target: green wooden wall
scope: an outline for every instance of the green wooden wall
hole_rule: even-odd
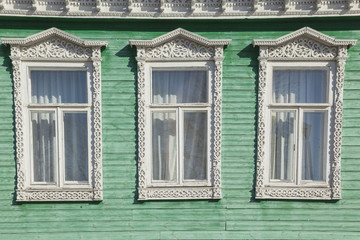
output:
[[[26,18],[4,18],[0,19],[0,37],[26,37],[51,27],[56,27],[86,40],[106,40],[110,45],[102,52],[103,146],[104,201],[97,203],[30,203],[18,204],[14,201],[15,179],[15,156],[13,95],[9,47],[0,44],[0,239],[187,239],[333,239],[360,240],[360,57],[360,43],[350,49],[345,75],[342,162],[342,177],[343,199],[338,201],[288,201],[282,200],[260,201],[254,200],[256,125],[256,97],[257,91],[258,49],[251,46],[252,39],[265,38],[276,38],[305,26],[309,26],[328,35],[338,38],[360,39],[360,18],[312,18],[300,20],[281,20],[194,21],[164,20],[143,21],[137,20],[90,20]],[[224,51],[223,84],[222,171],[223,200],[218,201],[157,201],[137,202],[136,197],[136,95],[136,77],[135,50],[128,45],[128,39],[151,39],[179,27],[184,28],[211,39],[222,38],[232,39],[230,46]]]

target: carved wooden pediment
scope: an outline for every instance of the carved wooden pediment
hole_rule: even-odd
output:
[[[349,47],[355,45],[356,41],[354,40],[338,40],[308,27],[305,27],[296,31],[276,39],[253,40],[253,46],[260,46],[260,57],[263,58],[276,59],[283,58],[300,60],[298,59],[334,59],[337,57],[343,57],[347,54],[340,51],[340,47]]]
[[[312,200],[316,199],[320,200],[341,199],[341,147],[343,100],[343,91],[345,71],[345,63],[348,56],[347,49],[356,44],[357,40],[338,40],[310,28],[306,27],[276,39],[254,40],[252,45],[260,47],[259,62],[258,105],[258,129],[256,175],[256,199],[303,199]],[[329,160],[330,175],[327,186],[295,185],[278,185],[269,183],[268,176],[269,169],[268,165],[269,161],[268,147],[270,123],[266,119],[270,111],[268,97],[271,93],[271,84],[272,79],[268,77],[272,72],[272,67],[275,61],[280,66],[286,67],[287,61],[293,61],[292,66],[306,67],[311,66],[314,61],[325,65],[334,64],[334,79],[330,80],[334,90],[334,95],[332,108],[333,120],[330,121],[329,126],[332,132],[332,142],[331,151],[329,151]],[[331,71],[329,66],[327,71]]]
[[[101,47],[108,44],[104,41],[90,41],[84,40],[60,30],[56,28],[52,28],[25,38],[1,38],[2,44],[9,44],[11,48],[11,53],[14,87],[14,105],[15,115],[16,149],[17,177],[16,201],[97,201],[102,200],[102,127],[101,94]],[[33,66],[35,61],[40,66],[45,62],[50,63],[50,68],[55,69],[59,67],[71,68],[75,65],[75,69],[80,66],[91,74],[91,99],[92,105],[90,113],[92,121],[91,120],[92,137],[91,141],[92,155],[92,163],[90,167],[92,176],[91,188],[73,187],[40,188],[32,186],[30,182],[29,170],[29,154],[26,154],[28,147],[26,140],[30,134],[26,127],[29,120],[24,116],[24,112],[29,111],[28,105],[25,94],[28,83],[27,71]]]
[[[131,46],[136,46],[138,50],[137,57],[148,59],[167,59],[171,58],[176,59],[210,59],[222,54],[216,52],[219,47],[227,46],[231,41],[227,39],[219,40],[210,40],[199,35],[190,32],[179,27],[178,29],[156,38],[151,40],[130,40]]]
[[[25,38],[5,38],[1,39],[2,43],[11,45],[12,51],[12,57],[39,59],[80,59],[87,59],[93,57],[100,58],[100,47],[108,44],[104,41],[90,41],[84,40],[56,28],[51,28],[44,31]]]
[[[161,199],[221,199],[221,114],[222,84],[222,72],[223,48],[229,44],[232,40],[210,40],[201,36],[179,28],[175,30],[152,40],[130,40],[131,46],[136,46],[137,50],[138,90],[138,140],[138,200]],[[213,86],[211,94],[212,102],[212,116],[210,116],[212,124],[211,142],[212,146],[211,166],[212,166],[210,177],[211,186],[170,186],[154,187],[148,183],[151,177],[149,174],[149,168],[146,167],[149,161],[147,154],[151,154],[147,145],[145,139],[151,137],[146,132],[150,127],[148,121],[149,117],[148,112],[149,106],[146,87],[150,85],[150,72],[146,69],[154,63],[158,64],[163,61],[167,63],[171,61],[177,63],[184,64],[188,67],[195,63],[202,63],[198,66],[206,66],[212,73],[211,81],[208,83]],[[172,63],[172,67],[177,66]],[[209,68],[213,65],[213,69]]]

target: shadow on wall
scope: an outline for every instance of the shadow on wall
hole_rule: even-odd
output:
[[[254,137],[253,158],[254,165],[253,178],[253,182],[251,190],[249,191],[251,194],[249,201],[252,202],[257,202],[259,201],[255,199],[256,177],[256,173],[257,151],[257,133],[258,129],[257,127],[258,121],[257,123],[258,115],[258,62],[257,58],[258,54],[258,47],[256,48],[253,47],[251,43],[242,50],[237,54],[240,58],[250,59],[250,63],[247,67],[251,67],[253,75],[249,76],[251,78],[255,77],[254,78],[254,92],[256,95],[256,102],[254,112],[254,133],[255,133]]]
[[[133,48],[128,44],[114,55],[118,56],[116,57],[124,58],[128,58],[128,62],[127,66],[133,74],[134,84],[134,91],[136,102],[135,100],[134,111],[134,123],[135,143],[135,147],[134,151],[135,161],[134,163],[136,171],[134,178],[135,182],[135,188],[133,192],[134,197],[133,200],[133,204],[138,204],[143,202],[139,201],[138,200],[138,191],[137,191],[139,183],[138,182],[138,157],[139,159],[138,152],[138,110],[137,112],[138,107],[137,103],[138,97],[138,91],[137,86],[138,82],[137,71],[137,62],[135,58],[136,56],[136,49],[134,46]]]
[[[15,118],[15,108],[14,95],[13,74],[12,61],[10,58],[10,46],[6,46],[2,44],[0,46],[0,57],[4,59],[2,66],[6,67],[6,71],[7,71],[10,77],[12,86],[12,93],[11,93],[13,97],[12,106],[8,106],[12,108],[12,114],[13,122],[12,120],[13,142],[13,149],[14,157],[13,162],[15,163],[15,167],[13,169],[15,170],[14,175],[14,190],[12,193],[12,205],[16,205],[20,204],[16,202],[16,198],[17,178],[17,169],[16,160],[17,156],[16,145]],[[8,79],[7,77],[6,80]]]

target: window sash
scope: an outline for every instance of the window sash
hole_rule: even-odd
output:
[[[26,94],[24,98],[24,102],[25,106],[30,107],[53,107],[60,106],[83,107],[92,107],[92,92],[90,88],[92,83],[91,84],[92,75],[91,77],[92,70],[92,66],[88,64],[83,64],[74,63],[68,66],[59,67],[58,64],[50,63],[43,63],[39,64],[33,63],[24,66],[24,70],[26,73],[27,84],[26,85]],[[85,72],[86,80],[86,84],[85,89],[80,89],[86,92],[86,96],[83,102],[67,102],[59,103],[61,102],[53,103],[39,103],[33,102],[32,97],[32,71],[41,72],[41,71],[48,72],[54,71],[61,72]],[[63,65],[68,65],[67,63]]]
[[[281,104],[285,105],[290,104],[290,105],[295,104],[303,105],[304,104],[324,104],[329,103],[328,88],[329,90],[328,84],[329,85],[328,69],[318,68],[300,68],[290,68],[286,69],[282,68],[273,68],[271,102],[274,104]],[[318,98],[322,95],[321,99]],[[315,79],[310,79],[312,77]],[[282,75],[279,73],[283,73]]]
[[[298,112],[296,108],[291,110],[271,110],[271,139],[270,144],[271,148],[270,155],[271,153],[269,170],[270,172],[270,182],[277,182],[294,183],[296,178],[295,170],[297,169],[296,164],[297,155],[296,146],[297,146]],[[291,123],[290,121],[291,117],[293,119]]]
[[[30,148],[31,182],[38,185],[50,185],[55,186],[59,184],[58,177],[58,150],[59,152],[58,145],[58,140],[57,115],[55,109],[44,109],[41,111],[30,111],[29,114],[30,136],[29,134],[30,140],[29,138],[30,144]],[[49,159],[35,159],[40,155],[49,155],[49,150],[45,149],[40,149],[41,147],[45,148],[45,146],[41,146],[41,142],[46,141],[46,136],[43,137],[43,140],[39,139],[34,139],[35,135],[38,134],[34,131],[35,125],[34,127],[33,116],[35,114],[52,114],[53,116],[54,126],[52,126],[54,131],[54,139],[52,144],[53,150],[53,159],[51,164],[53,165],[53,181],[37,181],[36,172],[50,172],[44,165],[42,170],[38,170],[42,166],[36,166],[35,162],[38,162],[38,164],[48,165]],[[38,152],[44,152],[37,154],[36,148],[39,148]],[[44,175],[43,178],[47,178]]]
[[[330,182],[330,171],[331,165],[330,160],[332,157],[330,146],[330,115],[333,114],[333,90],[335,77],[334,73],[335,69],[335,64],[331,62],[279,62],[275,61],[273,62],[268,62],[266,73],[267,83],[266,88],[267,93],[265,99],[265,113],[266,126],[270,126],[270,131],[266,131],[265,138],[266,149],[265,154],[265,170],[264,181],[266,186],[275,187],[299,187],[303,186],[312,187],[322,187],[329,186]],[[296,165],[295,174],[296,178],[293,183],[284,181],[275,180],[271,179],[271,160],[271,146],[272,142],[271,127],[271,111],[297,111],[297,124],[296,151]],[[321,70],[326,71],[327,81],[326,79],[327,102],[323,103],[277,103],[273,101],[273,70]],[[326,116],[324,121],[325,127],[324,131],[323,144],[325,151],[327,151],[324,157],[325,162],[324,167],[325,178],[323,181],[303,180],[301,179],[302,173],[302,166],[299,160],[302,157],[300,153],[302,138],[301,134],[303,121],[303,113],[308,111],[314,112],[326,112]]]
[[[163,105],[164,104],[185,104],[189,105],[194,104],[203,104],[209,102],[209,90],[208,71],[204,69],[161,69],[153,68],[151,72],[151,104]]]
[[[33,134],[30,120],[29,122],[30,132],[29,137],[30,149],[30,166],[31,186],[48,187],[58,188],[65,187],[74,187],[79,186],[87,188],[90,187],[90,183],[91,181],[90,177],[91,165],[91,154],[90,141],[91,137],[90,124],[90,108],[75,109],[66,107],[55,107],[53,108],[29,108],[28,112],[29,118],[32,113],[53,112],[55,116],[56,122],[55,126],[56,132],[56,137],[55,139],[56,143],[55,170],[56,171],[55,178],[55,182],[53,183],[37,182],[34,180],[34,176],[33,172],[36,167],[34,165],[33,148],[30,146],[33,146]],[[66,181],[65,178],[66,171],[65,168],[65,136],[64,115],[67,113],[81,113],[86,114],[87,124],[86,122],[87,140],[86,139],[87,147],[87,173],[88,179],[84,181]]]
[[[269,94],[267,94],[267,99],[266,99],[268,107],[301,107],[327,107],[333,105],[333,94],[332,87],[334,75],[333,71],[333,67],[331,64],[319,62],[320,63],[312,62],[300,64],[297,62],[273,62],[269,64],[269,68],[267,72],[267,78],[269,79],[267,87]],[[288,71],[286,70],[293,71],[307,71],[305,70],[314,71],[326,71],[325,78],[325,88],[324,92],[326,101],[322,102],[288,102],[290,103],[284,102],[276,102],[274,99],[274,89],[275,87],[273,75],[274,71]]]
[[[91,66],[81,67],[53,67],[53,65],[44,64],[45,67],[38,67],[34,64],[26,66],[27,78],[27,97],[25,97],[25,108],[27,109],[28,115],[25,119],[30,119],[32,112],[38,112],[51,111],[55,113],[56,117],[56,143],[57,151],[55,160],[56,170],[56,176],[55,183],[51,184],[34,181],[33,171],[34,167],[33,159],[32,138],[33,134],[30,125],[29,128],[29,146],[29,150],[31,158],[28,171],[30,175],[30,187],[39,188],[39,189],[46,188],[56,189],[69,188],[69,189],[76,188],[88,189],[92,188],[91,183],[91,173],[93,166],[91,160],[91,143],[92,135],[90,127],[91,121],[90,122],[92,98],[90,87],[90,74]],[[77,71],[86,72],[86,84],[85,88],[86,94],[86,102],[80,103],[32,103],[31,71],[70,71],[74,72]],[[87,179],[81,179],[81,181],[66,181],[65,158],[66,155],[65,150],[65,134],[64,117],[66,113],[85,113],[87,121],[86,125],[87,137],[86,141],[87,147],[87,154],[86,159],[87,169],[85,175],[87,175]]]
[[[329,157],[327,153],[329,150],[329,137],[330,131],[329,127],[330,115],[330,108],[324,109],[301,107],[295,107],[291,108],[290,107],[286,108],[269,108],[269,117],[275,112],[295,112],[295,119],[294,146],[294,151],[292,163],[295,167],[294,168],[294,181],[276,179],[272,179],[271,175],[272,167],[271,168],[272,161],[269,160],[272,158],[272,148],[274,136],[272,135],[273,131],[273,127],[272,120],[270,126],[272,126],[270,132],[271,132],[269,142],[269,153],[271,154],[267,162],[268,166],[268,181],[271,186],[288,186],[317,185],[321,185],[328,184],[329,178],[328,179],[330,165],[329,162]],[[302,150],[304,143],[304,131],[303,127],[304,123],[304,113],[323,113],[324,115],[322,136],[322,140],[320,145],[323,147],[323,153],[322,166],[323,176],[324,176],[322,180],[306,180],[302,179],[303,164],[302,160],[303,158],[303,154]]]
[[[212,107],[212,74],[213,68],[212,64],[205,62],[190,63],[186,62],[182,63],[152,63],[147,65],[148,79],[146,82],[147,88],[146,94],[147,110],[149,118],[148,125],[150,126],[147,130],[150,140],[147,141],[151,149],[148,148],[147,153],[150,157],[150,161],[147,161],[150,171],[149,177],[146,184],[150,187],[162,187],[185,186],[211,186],[210,179],[210,167],[211,163],[210,158],[210,115]],[[177,162],[176,181],[173,182],[157,180],[153,179],[152,138],[152,121],[150,120],[153,111],[176,111],[177,127]],[[169,103],[153,103],[153,90],[152,88],[153,84],[152,79],[153,71],[174,71],[178,72],[185,71],[196,71],[205,72],[206,80],[206,102],[191,102]],[[207,138],[206,147],[207,145],[206,154],[206,179],[202,180],[184,180],[184,172],[183,174],[184,166],[183,158],[184,136],[184,127],[183,125],[184,119],[183,115],[185,111],[197,112],[200,111],[207,112],[207,127],[206,132]]]
[[[31,98],[30,103],[35,105],[40,104],[54,105],[55,104],[88,104],[88,90],[87,72],[86,70],[62,69],[57,70],[55,69],[40,69],[42,70],[34,69],[30,69],[30,82],[29,80],[30,88],[30,94]]]
[[[154,180],[153,173],[153,154],[151,154],[150,168],[151,170],[151,181],[150,185],[155,186],[206,186],[210,185],[210,151],[209,153],[210,145],[210,140],[209,142],[210,134],[209,124],[210,122],[210,107],[198,108],[190,108],[179,107],[175,108],[150,108],[150,116],[155,112],[172,112],[176,113],[176,138],[177,150],[176,157],[177,155],[176,168],[176,179],[173,181],[158,180]],[[184,179],[184,113],[187,112],[202,113],[206,113],[206,135],[207,139],[206,144],[206,154],[205,179],[198,180],[192,179]],[[151,126],[151,132],[150,130],[151,138],[149,139],[153,139],[153,130]],[[151,149],[153,146],[153,142],[151,141]],[[152,120],[150,126],[153,125]]]

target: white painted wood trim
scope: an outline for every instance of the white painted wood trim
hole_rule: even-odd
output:
[[[343,90],[345,63],[347,57],[347,48],[356,44],[356,40],[338,40],[307,27],[276,39],[271,40],[254,40],[253,44],[260,47],[259,62],[258,107],[258,129],[256,175],[256,199],[306,199],[310,200],[315,199],[327,200],[334,199],[341,199],[341,142],[342,124]],[[271,77],[273,65],[282,66],[297,66],[301,67],[318,66],[328,66],[333,75],[330,79],[330,84],[334,89],[334,93],[329,92],[329,101],[333,107],[329,117],[333,121],[328,124],[330,138],[333,145],[326,148],[330,150],[327,171],[330,171],[330,178],[325,185],[317,185],[315,188],[316,183],[300,185],[272,186],[268,182],[268,162],[270,161],[268,156],[269,148],[267,147],[270,141],[268,113],[268,100],[271,93]],[[290,48],[292,51],[285,51]]]
[[[97,201],[102,200],[102,142],[101,97],[101,46],[106,45],[106,42],[90,41],[82,40],[74,36],[57,29],[52,28],[43,32],[22,39],[1,39],[4,44],[10,44],[13,69],[15,115],[16,151],[17,174],[16,201]],[[30,67],[40,68],[44,67],[53,69],[60,68],[85,69],[89,72],[88,76],[89,80],[88,88],[94,90],[88,94],[92,106],[87,106],[86,109],[91,109],[89,127],[90,134],[88,138],[91,138],[89,149],[92,149],[89,167],[91,170],[89,177],[91,184],[78,184],[70,186],[56,187],[42,187],[30,185],[29,149],[30,145],[29,140],[29,129],[27,105],[29,97],[27,73]],[[41,47],[44,43],[48,46],[45,48]],[[84,107],[84,105],[79,105],[74,108]]]
[[[222,89],[222,70],[223,48],[229,44],[231,40],[210,40],[182,29],[177,29],[169,33],[161,36],[152,40],[130,40],[130,44],[137,47],[138,77],[138,153],[138,200],[163,199],[221,199],[221,111]],[[207,109],[211,107],[210,114],[210,119],[211,123],[209,127],[211,139],[209,141],[210,147],[210,162],[209,185],[189,184],[186,186],[175,186],[165,185],[161,187],[157,187],[149,185],[151,177],[149,165],[151,150],[151,144],[150,140],[149,111],[150,96],[149,87],[151,68],[153,67],[174,69],[174,67],[187,68],[204,68],[208,69],[210,81],[209,88],[209,103],[205,105],[203,104],[194,105],[194,107]]]
[[[24,16],[47,17],[70,18],[98,18],[103,19],[112,18],[135,19],[211,19],[240,19],[283,18],[303,18],[319,16],[360,16],[360,5],[352,0],[331,0],[327,1],[315,0],[306,1],[286,0],[251,0],[247,1],[225,0],[171,0],[167,1],[159,0],[152,1],[130,0],[116,0],[108,1],[94,0],[90,1],[84,0],[61,0],[57,1],[17,0],[0,2],[0,15],[7,16]]]

